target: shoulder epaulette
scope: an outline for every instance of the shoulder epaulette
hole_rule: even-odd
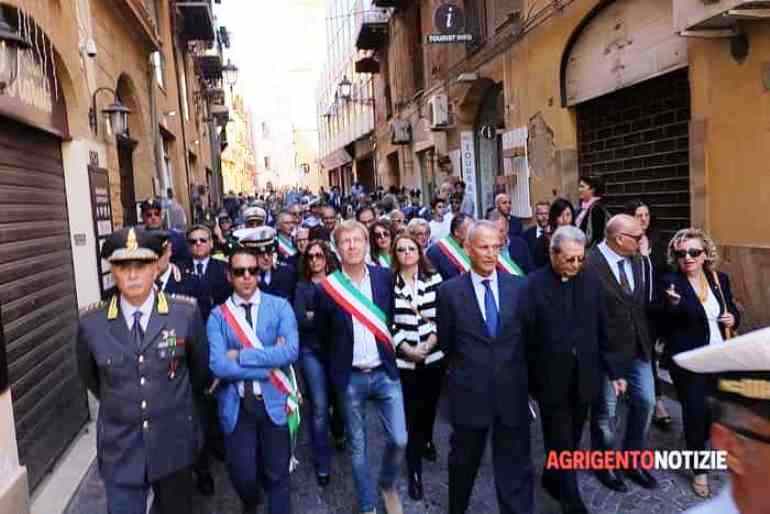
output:
[[[179,294],[173,294],[169,296],[173,301],[181,303],[185,303],[190,305],[197,306],[197,299],[193,297],[185,295]]]
[[[82,317],[92,312],[94,312],[104,308],[107,303],[103,301],[99,301],[83,307],[79,309],[79,316]]]

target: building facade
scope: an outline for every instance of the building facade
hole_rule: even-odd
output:
[[[763,151],[770,139],[765,127],[770,116],[770,69],[763,58],[770,43],[767,14],[748,1],[653,0],[372,0],[371,4],[352,11],[363,19],[348,40],[357,45],[353,66],[371,77],[375,109],[376,183],[421,189],[427,201],[445,180],[464,180],[480,214],[492,206],[496,191],[511,194],[514,215],[530,217],[534,202],[564,196],[576,202],[578,177],[589,174],[602,175],[607,185],[606,202],[615,213],[629,200],[639,197],[650,205],[657,228],[667,235],[689,224],[705,228],[719,244],[725,271],[730,273],[749,328],[770,323],[770,224],[764,222],[763,205],[770,197],[770,177],[765,168]],[[319,126],[345,127],[350,104],[340,100],[341,82],[348,70],[340,65],[322,79],[319,98]],[[347,138],[336,141],[321,133],[322,157],[343,148]],[[387,24],[376,13],[386,12]],[[332,33],[329,46],[337,46]]]
[[[222,174],[225,194],[240,193],[253,196],[255,191],[256,171],[256,158],[254,147],[250,113],[247,110],[242,96],[236,94],[231,96],[232,100],[232,106],[230,111],[231,121],[227,126],[227,145],[222,154]]]
[[[163,196],[170,187],[191,218],[195,202],[204,206],[218,202],[222,183],[219,175],[220,131],[227,119],[227,109],[216,100],[222,74],[221,51],[227,41],[226,32],[216,28],[211,3],[162,0],[62,0],[57,2],[0,1],[3,17],[29,45],[18,54],[18,75],[0,94],[0,387],[0,452],[3,472],[0,476],[0,512],[27,513],[29,496],[89,418],[87,395],[77,375],[73,349],[78,309],[99,300],[111,283],[108,265],[98,258],[101,242],[114,228],[138,222],[137,203],[153,195]],[[118,102],[130,110],[126,131],[111,122],[105,110]],[[0,45],[0,70],[15,69],[8,45]]]

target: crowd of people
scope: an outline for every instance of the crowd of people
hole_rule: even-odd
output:
[[[717,390],[715,378],[676,356],[694,349],[719,346],[734,335],[740,320],[727,275],[718,270],[719,257],[713,240],[699,228],[684,228],[667,242],[655,228],[653,212],[641,201],[630,202],[624,212],[611,214],[602,201],[602,181],[595,176],[580,179],[577,209],[564,197],[536,203],[531,228],[511,213],[511,199],[499,193],[494,207],[479,220],[461,182],[444,184],[426,208],[415,191],[364,192],[358,183],[350,196],[335,190],[312,197],[301,190],[230,200],[211,223],[164,231],[163,205],[153,198],[142,204],[143,225],[117,230],[105,243],[101,256],[110,263],[117,288],[81,314],[77,351],[85,385],[100,399],[98,454],[110,514],[141,513],[148,490],[153,489],[160,514],[191,511],[193,484],[205,495],[215,493],[208,462],[213,455],[223,459],[246,514],[266,500],[269,514],[290,513],[290,474],[302,407],[304,403],[318,487],[330,484],[334,450],[350,452],[358,513],[375,513],[379,489],[387,514],[402,514],[402,503],[396,485],[404,464],[410,499],[422,500],[422,461],[448,457],[450,514],[465,514],[485,448],[490,439],[499,509],[504,514],[535,513],[530,427],[534,417],[540,418],[546,451],[577,450],[588,422],[592,449],[647,450],[651,423],[666,431],[674,425],[662,402],[658,374],[659,346],[681,405],[687,450],[705,450],[712,418],[708,399]],[[587,513],[574,470],[544,470],[541,485],[568,514]],[[642,468],[623,471],[599,470],[596,477],[613,491],[628,492],[627,479],[649,490],[659,486],[654,475]],[[378,411],[385,447],[378,480],[371,478],[366,421],[369,405]],[[441,394],[447,394],[452,432],[449,448],[439,448],[432,439]],[[711,496],[707,470],[692,469],[692,491],[701,498]],[[618,433],[618,401],[627,401],[625,434]],[[721,428],[741,435],[748,431],[735,420]],[[725,410],[754,408],[727,398]]]

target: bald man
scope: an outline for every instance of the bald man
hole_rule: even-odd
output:
[[[645,283],[639,251],[639,245],[644,233],[639,223],[633,216],[618,215],[611,218],[606,227],[604,240],[588,252],[586,260],[586,271],[594,275],[600,281],[607,312],[607,327],[608,349],[616,367],[628,385],[629,405],[625,436],[620,450],[645,450],[647,445],[647,437],[655,401],[653,376],[651,362],[653,355],[653,343],[649,328],[647,315],[649,284]],[[592,407],[591,426],[592,449],[601,451],[616,449],[615,426],[623,426],[614,422],[617,403],[617,394],[606,374],[602,379],[602,389]],[[621,476],[612,470],[598,472],[597,477],[606,487],[619,492],[626,492],[628,488]],[[647,471],[640,468],[625,472],[625,476],[648,490],[657,487],[656,479]]]
[[[495,197],[495,210],[508,220],[509,226],[508,238],[511,239],[515,237],[521,236],[523,232],[523,227],[521,219],[512,215],[511,212],[512,206],[511,201],[507,194],[501,193]]]

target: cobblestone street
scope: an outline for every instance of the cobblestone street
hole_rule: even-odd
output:
[[[660,487],[653,491],[644,490],[629,482],[630,491],[625,494],[615,493],[605,488],[590,473],[582,473],[580,477],[581,490],[586,504],[593,514],[676,514],[698,502],[690,489],[687,475],[667,472],[656,472]],[[354,493],[348,456],[339,453],[334,460],[332,484],[324,490],[317,487],[311,462],[308,434],[304,431],[299,454],[301,465],[292,475],[293,497],[293,512],[304,514],[350,514],[354,512]],[[408,498],[405,478],[400,484],[405,514],[447,513],[447,480],[446,459],[451,429],[443,418],[437,425],[436,441],[440,454],[438,463],[425,463],[424,478],[425,502],[417,503]],[[195,514],[240,514],[240,504],[221,463],[216,462],[215,471],[217,494],[212,498],[197,497]],[[67,514],[106,514],[106,509],[103,488],[94,465],[70,505]],[[490,514],[498,512],[496,503],[491,460],[488,451],[477,479],[469,514]],[[667,402],[675,422],[671,432],[665,433],[653,428],[650,444],[652,448],[663,449],[681,448],[678,435],[681,429],[678,403]],[[371,460],[379,466],[382,445],[378,443],[381,432],[376,416],[369,415]],[[558,505],[540,489],[538,476],[536,492],[537,512],[541,514],[559,514]],[[538,475],[544,460],[540,427],[537,422],[533,427],[533,454]],[[712,481],[712,489],[716,492],[722,487],[724,476],[717,476]],[[378,512],[385,512],[381,505]]]

